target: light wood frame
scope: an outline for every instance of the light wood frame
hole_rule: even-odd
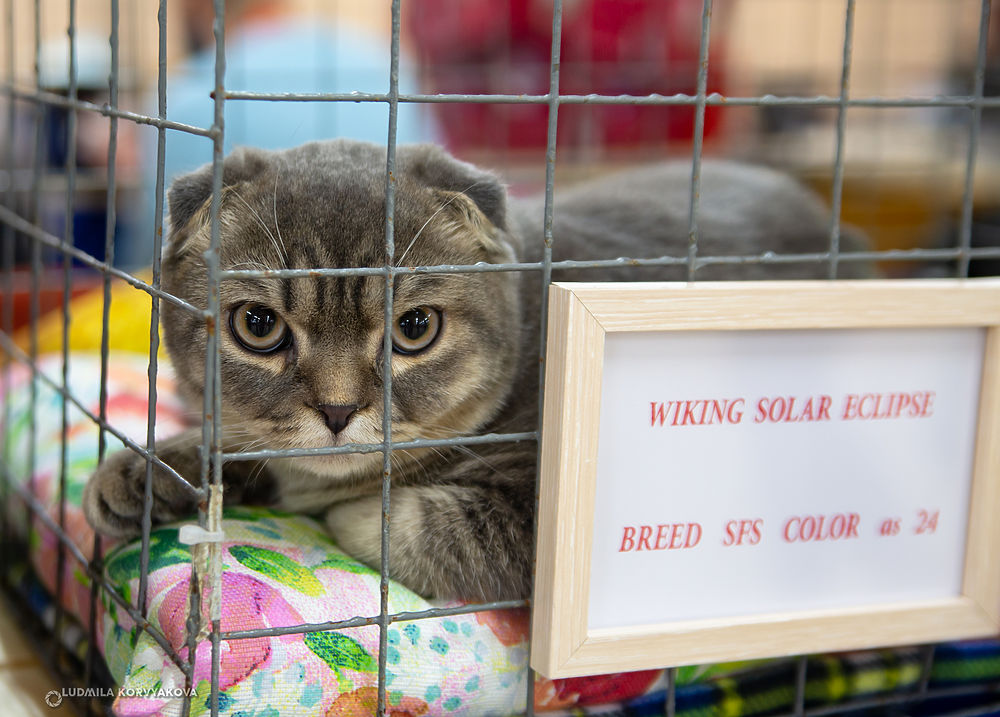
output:
[[[554,678],[692,664],[988,636],[1000,633],[1000,460],[1000,280],[663,283],[598,283],[552,284],[550,292],[546,386],[542,432],[539,515],[531,665],[542,674]],[[604,343],[607,332],[873,328],[909,328],[983,327],[986,337],[973,468],[962,594],[948,599],[654,624],[627,628],[588,629],[588,606]]]

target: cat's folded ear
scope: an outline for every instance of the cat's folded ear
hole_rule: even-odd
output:
[[[211,163],[203,166],[193,172],[178,178],[171,185],[168,192],[169,219],[171,236],[178,236],[188,227],[186,234],[192,233],[194,227],[188,228],[189,224],[196,215],[203,216],[202,221],[196,222],[199,226],[208,221],[209,202],[211,198],[213,182],[213,167]],[[272,161],[271,152],[249,147],[238,147],[223,160],[223,187],[228,187],[252,179],[264,171]]]
[[[430,188],[461,194],[470,199],[484,216],[499,230],[507,230],[506,201],[506,189],[497,176],[490,172],[454,158],[441,148],[433,144],[401,145],[397,152],[397,163],[400,170]]]

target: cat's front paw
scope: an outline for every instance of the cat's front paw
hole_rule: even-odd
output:
[[[128,449],[109,455],[98,467],[86,485],[83,494],[82,506],[87,520],[97,533],[118,538],[132,537],[140,533],[143,513],[146,469],[146,459]],[[196,502],[191,490],[177,484],[175,479],[154,466],[152,518],[154,524],[172,521],[196,510]]]

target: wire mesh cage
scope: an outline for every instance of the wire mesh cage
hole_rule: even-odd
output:
[[[23,579],[28,536],[42,530],[52,536],[46,559],[54,562],[51,608],[38,622],[49,639],[48,657],[65,684],[93,688],[75,707],[106,711],[111,681],[98,650],[98,604],[115,605],[175,663],[187,690],[197,687],[197,651],[210,651],[208,693],[199,705],[185,699],[182,713],[227,711],[220,679],[221,653],[240,641],[374,626],[379,635],[370,671],[378,675],[372,711],[393,712],[390,628],[438,618],[524,607],[527,599],[406,611],[389,609],[389,551],[395,451],[540,441],[538,430],[436,439],[394,440],[392,419],[394,283],[401,275],[521,272],[538,286],[542,343],[539,380],[544,383],[547,288],[555,271],[676,266],[693,282],[711,265],[808,263],[833,280],[844,263],[874,262],[891,278],[996,275],[1000,252],[1000,182],[996,181],[1000,119],[1000,24],[991,0],[731,0],[615,3],[511,0],[497,4],[441,0],[381,7],[335,2],[307,8],[326,16],[379,26],[378,61],[361,70],[325,61],[311,90],[279,72],[269,85],[228,38],[248,3],[202,2],[201,57],[208,58],[195,88],[199,115],[183,115],[177,66],[182,64],[176,3],[69,0],[68,7],[6,0],[3,165],[0,170],[3,285],[0,321],[5,388],[19,370],[28,375],[26,405],[3,403],[3,579],[12,604],[33,604]],[[384,304],[381,442],[326,448],[230,451],[224,446],[219,332],[209,331],[204,362],[200,480],[190,488],[198,503],[197,526],[211,534],[221,526],[224,465],[363,452],[382,455],[382,518],[379,610],[348,619],[224,631],[217,601],[223,586],[222,552],[210,542],[192,568],[185,604],[191,615],[181,649],[148,618],[154,468],[172,471],[157,453],[161,308],[167,303],[215,328],[225,326],[219,290],[227,282],[250,279],[313,280],[356,276],[381,278]],[[366,124],[386,147],[382,265],[269,269],[224,267],[220,262],[223,159],[233,142],[316,106],[339,108],[314,122],[330,137]],[[397,144],[416,138],[439,140],[460,157],[500,169],[515,193],[540,192],[543,236],[540,261],[399,266],[402,245],[395,233]],[[686,253],[675,255],[558,261],[552,256],[555,187],[648,158],[683,156],[690,164]],[[795,174],[829,200],[828,242],[824,252],[711,256],[698,245],[702,156],[727,156],[775,165]],[[98,459],[114,438],[145,459],[145,505],[135,594],[127,594],[108,577],[99,538],[81,544],[73,517],[66,512],[74,463],[67,446],[71,410],[81,413],[98,428]],[[940,703],[948,714],[980,714],[1000,708],[1000,679],[948,687],[934,683],[936,646],[920,646],[908,654],[917,675],[907,689],[846,703],[812,704],[809,675],[826,669],[822,659],[801,656],[778,670],[790,701],[770,714],[929,713]],[[187,141],[212,168],[206,309],[199,309],[161,287],[166,189],[179,171],[170,157]],[[121,283],[148,295],[147,402],[144,440],[108,419],[113,287]],[[71,350],[82,331],[99,362],[98,399],[90,402],[73,382]],[[61,449],[49,466],[36,454],[43,393],[56,395]],[[870,250],[845,251],[841,227],[856,224],[873,239]],[[677,670],[663,676],[663,711],[677,712]],[[63,595],[84,586],[80,620],[67,615]],[[540,701],[525,665],[524,702],[528,715]],[[261,120],[248,107],[280,108],[290,114]],[[48,496],[35,480],[43,467],[56,477]],[[79,328],[73,310],[96,312],[97,324]],[[15,445],[13,426],[20,423],[29,449]],[[309,138],[294,119],[287,138]],[[87,290],[95,297],[89,309],[75,302]],[[56,26],[66,31],[65,42],[51,42]]]

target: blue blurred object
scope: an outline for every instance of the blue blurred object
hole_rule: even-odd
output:
[[[233,30],[227,39],[225,85],[228,90],[273,93],[314,93],[387,92],[389,88],[390,49],[388,39],[351,25],[332,26],[317,18],[289,16],[253,21]],[[386,143],[388,136],[388,104],[383,102],[308,102],[228,100],[225,104],[225,152],[243,144],[270,149],[288,148],[313,140],[343,137]],[[214,115],[215,50],[211,48],[198,52],[170,73],[167,80],[167,117],[171,120],[203,128],[211,127]],[[150,263],[154,222],[156,134],[148,131],[142,153],[145,202],[135,237],[117,250],[118,262],[128,267]],[[165,187],[175,178],[212,160],[213,144],[209,138],[171,129],[166,136]],[[440,135],[426,107],[416,104],[399,104],[397,142],[439,141]],[[400,62],[400,92],[416,92],[417,84],[413,66],[404,55]]]

